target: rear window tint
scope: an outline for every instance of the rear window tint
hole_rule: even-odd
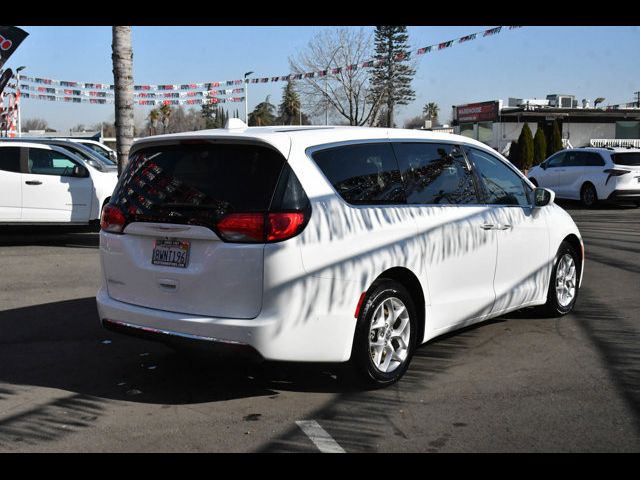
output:
[[[253,145],[229,144],[190,144],[149,147],[134,154],[119,181],[112,201],[127,215],[141,221],[168,221],[179,223],[209,224],[227,213],[236,212],[259,212],[268,211],[281,170],[286,161],[279,153],[269,148]]]
[[[640,152],[631,152],[627,153],[616,153],[611,155],[614,163],[619,165],[636,166],[640,166]]]
[[[364,205],[407,203],[401,176],[391,145],[387,143],[377,143],[375,144],[360,144],[344,146],[318,151],[312,155],[313,159],[342,198],[349,203]]]

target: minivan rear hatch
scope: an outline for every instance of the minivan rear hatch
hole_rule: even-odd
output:
[[[268,145],[227,140],[184,140],[178,143],[142,146],[133,153],[107,207],[122,225],[122,234],[101,236],[102,264],[109,296],[120,301],[151,308],[197,315],[231,318],[254,318],[259,314],[262,304],[264,243],[227,241],[217,228],[222,219],[236,212],[240,218],[269,211],[280,178],[287,164],[284,155]]]

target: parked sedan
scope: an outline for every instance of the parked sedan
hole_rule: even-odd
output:
[[[562,150],[553,155],[539,165],[532,168],[528,173],[528,177],[535,185],[553,190],[558,198],[574,200],[580,200],[584,206],[591,207],[601,200],[612,201],[622,203],[634,203],[640,207],[640,150],[623,148],[580,148]]]
[[[231,350],[252,352],[268,360],[314,362],[349,362],[362,377],[374,385],[388,385],[403,376],[418,345],[438,335],[524,307],[541,306],[547,314],[560,316],[573,310],[582,276],[584,252],[579,232],[568,213],[553,203],[553,192],[535,187],[503,157],[481,143],[464,137],[411,130],[344,127],[246,127],[241,121],[237,127],[144,138],[133,145],[130,160],[110,201],[103,210],[100,239],[102,282],[97,298],[100,320],[106,329],[166,342],[197,342]]]

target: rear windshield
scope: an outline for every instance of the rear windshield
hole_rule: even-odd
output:
[[[130,221],[153,221],[207,225],[230,212],[263,212],[268,211],[280,173],[286,161],[280,154],[270,148],[253,145],[231,144],[188,144],[151,147],[139,151],[132,156],[118,183],[112,202],[120,208]]]
[[[628,153],[618,153],[612,154],[612,159],[615,164],[619,165],[636,166],[640,166],[640,152],[630,152]]]

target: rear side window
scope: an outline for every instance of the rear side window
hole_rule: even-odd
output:
[[[208,226],[226,214],[236,212],[266,212],[270,206],[278,180],[286,160],[275,150],[257,145],[198,143],[150,147],[136,152],[131,158],[119,181],[111,203],[119,206],[130,221],[151,221],[198,224]]]
[[[604,166],[605,162],[601,155],[597,153],[593,152],[580,152],[580,156],[582,160],[581,165],[589,167],[595,167]]]
[[[613,162],[618,165],[635,166],[640,166],[640,152],[631,152],[627,153],[615,153],[611,155]]]
[[[386,142],[371,144],[359,144],[344,146],[318,151],[312,155],[313,159],[341,197],[349,203],[359,205],[395,204],[406,203],[405,193],[399,168],[390,144]]]
[[[395,143],[394,148],[405,184],[407,203],[412,204],[479,204],[472,173],[468,168],[463,155],[459,148],[453,145],[429,143]]]
[[[21,147],[4,147],[0,149],[0,170],[10,172],[20,173],[20,157]]]

